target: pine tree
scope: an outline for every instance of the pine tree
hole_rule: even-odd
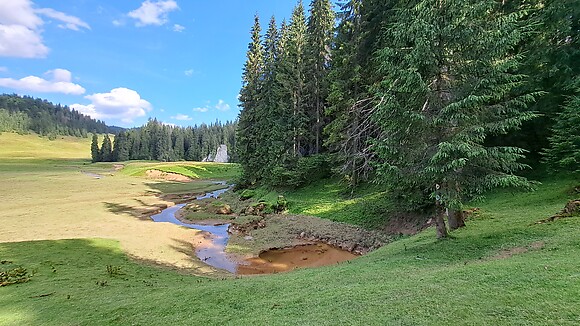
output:
[[[307,30],[307,46],[305,53],[307,67],[305,72],[306,92],[305,96],[308,115],[310,118],[309,124],[310,134],[310,142],[307,152],[316,154],[321,152],[322,148],[322,131],[325,124],[324,115],[328,93],[328,74],[330,69],[331,59],[331,51],[334,33],[335,16],[330,0],[312,0],[310,7],[310,15],[308,19]]]
[[[128,138],[126,132],[122,131],[115,137],[113,146],[112,157],[112,161],[116,162],[129,160],[130,156],[130,151],[131,145]]]
[[[98,138],[97,134],[93,134],[92,138],[91,149],[91,153],[92,161],[93,163],[101,161],[100,152],[98,144]]]
[[[364,88],[362,74],[362,64],[360,55],[363,30],[361,8],[363,3],[359,0],[351,0],[341,4],[341,10],[338,15],[340,19],[334,46],[332,53],[333,60],[329,78],[330,82],[328,100],[329,106],[326,112],[331,121],[325,128],[326,144],[335,155],[338,167],[336,172],[345,176],[350,186],[356,186],[361,179],[366,179],[370,168],[369,160],[371,156],[367,141],[372,132],[373,127],[366,107],[370,102]]]
[[[453,213],[460,210],[464,200],[480,195],[486,190],[501,186],[530,187],[530,182],[513,174],[527,166],[517,162],[523,157],[523,150],[513,147],[487,146],[485,142],[490,135],[500,135],[520,127],[523,122],[534,117],[533,113],[523,112],[533,96],[529,94],[514,96],[516,89],[521,86],[526,77],[514,73],[522,56],[512,54],[521,38],[521,31],[518,26],[521,13],[499,14],[495,1],[429,0],[401,4],[383,36],[384,47],[377,52],[378,70],[385,76],[374,88],[377,109],[373,117],[381,129],[381,137],[376,139],[374,148],[380,160],[379,173],[387,182],[402,193],[418,191],[424,200],[431,197],[435,202],[435,224],[439,238],[448,236],[444,219],[446,210],[452,212],[449,216],[452,227],[460,225],[460,214]]]
[[[580,87],[576,90],[576,95],[572,96],[565,105],[562,113],[557,117],[552,136],[549,138],[550,146],[544,153],[546,161],[552,171],[565,171],[580,172]],[[578,83],[580,86],[580,79]]]
[[[241,110],[238,118],[237,141],[238,142],[237,153],[244,172],[244,177],[250,181],[256,180],[260,177],[263,166],[260,157],[263,151],[261,150],[264,145],[259,142],[259,136],[261,132],[255,128],[259,124],[258,107],[260,102],[261,82],[264,66],[264,52],[261,40],[261,29],[258,14],[254,19],[254,24],[251,30],[251,41],[248,47],[247,58],[244,68],[243,75],[243,84],[240,93]]]
[[[277,79],[281,84],[283,92],[280,96],[280,110],[283,116],[290,117],[285,122],[287,137],[291,142],[290,155],[294,160],[305,154],[305,145],[308,133],[308,118],[305,105],[305,83],[306,61],[305,55],[307,38],[306,34],[307,30],[306,18],[302,1],[299,2],[293,11],[289,25],[284,31],[281,38],[282,46],[282,50],[278,68],[278,72]]]
[[[105,134],[100,151],[100,161],[105,162],[111,162],[113,161],[112,150],[112,144],[108,134]]]

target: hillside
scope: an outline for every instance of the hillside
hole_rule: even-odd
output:
[[[117,133],[123,128],[115,127],[109,127],[103,122],[82,114],[66,106],[56,105],[43,99],[26,96],[4,94],[0,96],[0,132],[5,131],[11,131],[26,132],[31,131],[44,136],[50,136],[54,138],[59,135],[82,137],[86,137],[88,133]]]

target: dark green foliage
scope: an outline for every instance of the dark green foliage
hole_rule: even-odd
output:
[[[545,152],[546,160],[553,171],[567,171],[580,172],[580,89],[576,92],[579,94],[570,98],[564,107],[563,111],[556,119],[556,123],[554,127],[552,136],[549,138],[550,146]]]
[[[6,131],[10,132],[25,133],[29,131],[31,123],[30,118],[25,113],[19,112],[11,112],[7,110],[0,109],[0,133]]]
[[[265,157],[262,154],[264,145],[259,138],[264,132],[258,128],[260,121],[259,105],[262,74],[264,70],[264,52],[260,36],[261,28],[259,21],[259,17],[255,15],[254,24],[251,31],[251,41],[248,46],[247,59],[244,67],[242,88],[240,92],[240,105],[242,109],[238,118],[237,138],[238,144],[237,153],[244,172],[244,177],[249,180],[255,180],[260,176],[264,165],[262,159]]]
[[[93,163],[101,161],[100,151],[98,143],[98,138],[97,134],[93,134],[91,145],[91,155],[92,161]]]
[[[523,111],[534,98],[529,94],[518,95],[515,90],[523,85],[526,77],[516,73],[521,57],[512,53],[521,39],[521,30],[518,24],[521,13],[498,15],[492,1],[422,1],[415,5],[409,5],[396,12],[393,23],[385,31],[385,47],[377,52],[377,67],[384,76],[374,89],[377,109],[373,117],[381,129],[381,137],[374,141],[375,151],[380,159],[376,164],[381,177],[399,193],[430,193],[431,197],[423,196],[423,200],[432,200],[451,210],[460,209],[464,201],[498,186],[530,186],[526,180],[513,174],[526,167],[517,161],[523,157],[524,151],[518,148],[503,146],[486,146],[485,141],[489,135],[502,135],[519,128],[523,122],[534,117],[532,113]]]
[[[7,131],[25,132],[30,130],[44,136],[49,136],[55,139],[56,135],[60,135],[80,137],[86,137],[88,132],[97,133],[115,133],[119,131],[119,128],[113,127],[108,127],[104,122],[93,119],[65,106],[55,105],[45,100],[37,99],[27,96],[10,95],[9,94],[0,95],[0,109],[8,110],[11,122]],[[7,125],[7,116],[0,111],[0,133]]]
[[[108,134],[105,134],[100,150],[100,154],[99,155],[100,161],[105,162],[112,162],[113,160],[112,145],[110,138]]]
[[[93,155],[93,162],[100,161],[156,160],[161,161],[177,161],[182,160],[201,161],[210,155],[215,155],[216,149],[223,144],[227,145],[229,154],[235,151],[236,141],[235,137],[236,123],[232,122],[210,124],[183,128],[165,125],[153,119],[144,126],[119,132],[115,138],[110,158],[103,156],[103,146],[99,152],[99,156]],[[92,154],[98,146],[93,137]],[[235,161],[235,156],[230,154],[230,162]]]

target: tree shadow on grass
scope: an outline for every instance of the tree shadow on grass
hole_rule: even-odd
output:
[[[141,220],[149,220],[151,215],[153,215],[159,212],[163,209],[167,208],[167,205],[164,204],[148,205],[141,200],[136,200],[141,206],[132,206],[118,203],[104,202],[105,208],[110,212],[119,215],[128,215],[137,218]]]

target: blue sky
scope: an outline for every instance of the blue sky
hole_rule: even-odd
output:
[[[266,0],[108,0],[0,0],[0,93],[13,93],[43,98],[52,102],[67,105],[112,125],[128,127],[142,125],[152,116],[164,122],[183,126],[236,119],[239,111],[237,97],[241,84],[241,76],[254,15],[260,14],[262,28],[266,29],[270,16],[275,15],[278,21],[288,17],[298,1]]]

